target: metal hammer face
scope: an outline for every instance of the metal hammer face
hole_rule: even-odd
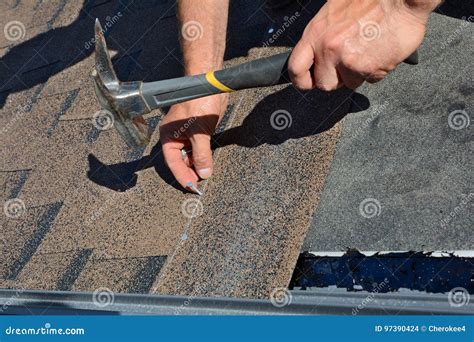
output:
[[[103,30],[97,18],[95,24],[95,68],[92,72],[92,76],[94,80],[95,91],[102,108],[113,114],[113,124],[123,138],[129,146],[145,146],[149,143],[151,134],[145,121],[141,116],[151,111],[147,105],[141,94],[141,90],[142,82],[123,82],[119,81],[113,68],[111,60],[104,37]]]

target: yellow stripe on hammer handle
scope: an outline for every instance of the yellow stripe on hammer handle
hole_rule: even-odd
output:
[[[219,81],[215,76],[214,72],[207,72],[205,76],[206,79],[211,85],[220,90],[223,92],[233,92],[234,90],[228,87]]]

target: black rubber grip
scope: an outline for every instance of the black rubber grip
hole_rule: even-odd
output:
[[[272,85],[289,83],[290,81],[287,71],[287,64],[291,51],[290,51],[269,57],[255,60],[233,67],[217,71],[214,74],[217,80],[229,88],[236,90],[258,87],[272,86]]]
[[[233,67],[218,71],[214,73],[217,80],[227,87],[236,90],[246,89],[250,88],[271,86],[273,85],[291,83],[288,73],[288,61],[291,51],[268,57],[255,60]],[[416,51],[403,62],[412,65],[418,64],[418,52]]]

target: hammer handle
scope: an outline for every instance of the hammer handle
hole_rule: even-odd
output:
[[[233,67],[214,72],[213,74],[215,79],[211,82],[214,86],[221,87],[223,91],[235,90],[239,90],[257,87],[263,87],[289,83],[291,81],[288,74],[288,61],[291,51],[268,57],[255,60]],[[416,50],[414,53],[407,58],[404,62],[413,65],[418,64],[418,54]]]
[[[148,106],[152,109],[168,106],[178,103],[210,95],[252,88],[270,86],[289,83],[291,82],[288,74],[288,61],[291,51],[247,62],[233,67],[204,74],[148,83],[143,83],[141,87],[141,92]],[[418,64],[418,55],[416,50],[411,56],[407,58],[404,62],[413,65]]]
[[[168,106],[178,103],[202,97],[216,94],[258,87],[263,87],[281,84],[289,83],[290,81],[287,71],[287,63],[291,52],[286,52],[269,57],[258,59],[229,68],[204,74],[148,83],[143,83],[141,87],[141,93],[147,104],[150,109]]]

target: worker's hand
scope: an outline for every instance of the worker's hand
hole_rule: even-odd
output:
[[[316,88],[327,91],[336,90],[344,85],[350,88],[355,89],[365,81],[373,83],[381,80],[400,63],[416,50],[424,36],[426,23],[431,12],[439,1],[421,0],[329,0],[307,26],[300,40],[294,49],[289,61],[289,70],[292,81],[296,87],[305,90]]]
[[[219,121],[226,109],[228,101],[228,94],[220,94],[186,102],[172,106],[167,114],[163,119],[160,125],[160,138],[166,163],[176,179],[184,188],[190,189],[189,184],[191,181],[194,187],[199,179],[206,179],[210,177],[213,169],[213,165],[211,147],[211,138]],[[188,152],[184,158],[181,151],[183,148]]]

